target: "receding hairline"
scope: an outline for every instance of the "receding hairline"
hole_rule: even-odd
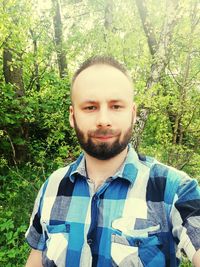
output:
[[[72,81],[72,87],[75,80],[80,73],[87,68],[94,65],[108,65],[113,67],[119,70],[124,74],[130,79],[131,78],[125,66],[114,58],[115,57],[107,56],[93,56],[84,61],[76,71],[73,76]]]
[[[125,66],[118,61],[114,58],[109,56],[94,56],[96,57],[92,57],[83,62],[73,75],[71,85],[70,92],[71,102],[72,100],[72,92],[74,84],[79,75],[84,71],[89,68],[95,66],[103,66],[103,65],[114,68],[117,70],[119,70],[129,81],[132,85],[132,80],[130,75],[129,75],[128,71]]]

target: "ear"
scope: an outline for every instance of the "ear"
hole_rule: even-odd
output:
[[[70,106],[69,113],[69,122],[71,127],[74,128],[74,111],[73,106]]]
[[[132,113],[133,115],[133,124],[137,123],[136,122],[137,114],[137,107],[135,103],[133,103]]]

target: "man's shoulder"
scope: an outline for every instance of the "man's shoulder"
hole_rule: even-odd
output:
[[[147,166],[148,166],[149,170],[148,187],[147,185],[149,199],[152,199],[152,193],[153,195],[153,199],[158,199],[158,196],[155,196],[155,191],[156,189],[159,196],[159,193],[162,197],[159,199],[164,199],[166,203],[172,203],[175,195],[176,194],[183,188],[188,185],[191,186],[191,183],[195,182],[195,180],[190,178],[186,173],[173,167],[166,164],[164,164],[160,162],[154,158],[150,157],[146,157],[142,156],[144,157],[139,157],[140,161]]]
[[[69,177],[70,173],[70,168],[72,164],[72,163],[68,165],[63,167],[59,168],[53,172],[43,184],[40,191],[41,191],[41,195],[46,197],[53,196],[55,195],[61,184],[65,179],[65,178]]]
[[[70,168],[71,164],[68,165],[60,168],[59,168],[52,173],[49,177],[49,179],[55,179],[53,180],[60,178],[60,177],[64,177],[66,175]]]
[[[48,186],[49,187],[51,185],[55,186],[60,184],[61,180],[63,180],[64,177],[68,177],[70,174],[70,170],[73,163],[71,163],[66,166],[59,168],[53,172],[52,173],[48,178],[46,181],[46,183]]]
[[[181,179],[188,179],[189,177],[185,172],[174,167],[163,163],[154,158],[149,156],[139,155],[138,156],[139,160],[144,164],[150,169],[150,177],[158,177],[163,178]]]

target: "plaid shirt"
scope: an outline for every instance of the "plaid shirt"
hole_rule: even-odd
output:
[[[85,158],[83,154],[73,163],[68,166],[55,171],[43,185],[37,196],[29,228],[26,234],[26,239],[32,248],[43,251],[42,261],[44,267],[58,266],[76,267],[80,266],[85,267],[100,267],[117,266],[121,267],[138,266],[144,266],[148,267],[163,266],[173,267],[179,265],[180,251],[184,251],[191,261],[194,254],[200,247],[200,190],[195,180],[188,178],[186,174],[175,169],[164,165],[149,157],[140,157],[130,146],[125,162],[113,177],[109,177],[95,192],[91,184],[86,177],[85,164]]]

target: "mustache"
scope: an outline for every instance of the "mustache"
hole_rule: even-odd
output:
[[[104,136],[116,136],[120,134],[121,133],[120,130],[106,129],[98,129],[94,131],[88,131],[88,135],[91,137]]]

